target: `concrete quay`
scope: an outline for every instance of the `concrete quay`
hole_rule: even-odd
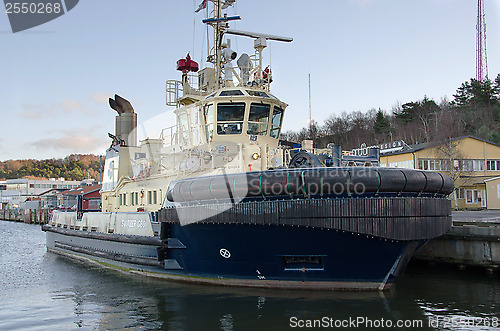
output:
[[[462,268],[468,266],[484,267],[490,271],[497,270],[500,266],[500,211],[459,211],[452,214],[453,224],[449,232],[442,236],[432,240],[422,247],[417,253],[414,258],[420,260],[455,264]]]

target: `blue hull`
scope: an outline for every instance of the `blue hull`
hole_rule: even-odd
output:
[[[49,251],[99,263],[103,266],[132,273],[190,282],[242,286],[308,289],[383,289],[389,287],[395,276],[402,272],[416,247],[425,241],[399,241],[380,238],[337,230],[288,226],[225,224],[205,224],[200,222],[183,226],[176,224],[169,224],[169,246],[165,251],[164,262],[158,262],[158,248],[151,245],[117,242],[102,239],[86,238],[72,235],[72,231],[63,234],[54,232],[47,228],[47,246]]]
[[[192,224],[185,226],[172,226],[172,236],[177,238],[187,247],[183,249],[171,250],[168,258],[177,260],[183,269],[179,274],[194,275],[215,278],[222,278],[310,282],[369,283],[383,283],[391,280],[391,270],[395,273],[395,265],[409,248],[412,252],[415,247],[411,242],[389,240],[335,230],[286,226],[274,226],[219,224]]]

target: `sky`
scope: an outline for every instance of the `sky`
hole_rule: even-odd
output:
[[[203,13],[193,13],[202,0],[159,0],[137,1],[109,0],[82,0],[69,12],[40,26],[13,34],[6,13],[0,11],[0,160],[61,158],[74,153],[104,154],[111,141],[107,133],[114,133],[115,112],[108,106],[108,99],[116,93],[129,100],[138,115],[140,137],[158,137],[160,128],[174,126],[173,108],[165,106],[165,80],[180,79],[180,72],[176,71],[176,61],[189,53],[203,68],[207,52],[203,37],[206,33],[202,20]],[[288,105],[282,130],[299,130],[308,123],[309,113],[308,74],[311,78],[312,117],[321,125],[329,115],[347,112],[380,109],[390,112],[395,105],[428,97],[438,102],[445,97],[451,101],[457,88],[475,75],[476,0],[290,0],[237,0],[236,5],[228,10],[228,15],[240,15],[243,19],[230,24],[233,29],[285,36],[295,38],[292,43],[268,42],[264,63],[271,64],[274,80],[271,87],[273,93]],[[485,0],[487,31],[488,73],[494,79],[500,70],[500,0]],[[239,53],[253,53],[253,39],[231,36],[231,47]]]

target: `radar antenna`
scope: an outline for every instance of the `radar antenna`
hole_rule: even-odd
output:
[[[207,12],[210,16],[201,21],[214,29],[214,46],[210,49],[207,61],[214,65],[215,73],[215,81],[216,88],[221,88],[230,76],[229,73],[232,69],[230,65],[230,59],[224,54],[230,51],[229,46],[223,42],[224,34],[228,34],[251,37],[255,39],[254,43],[254,47],[256,51],[256,68],[252,70],[250,61],[245,58],[237,60],[240,71],[243,67],[249,71],[241,74],[246,78],[246,83],[252,74],[255,78],[259,85],[267,86],[268,89],[272,79],[271,76],[270,67],[263,70],[262,59],[262,52],[267,46],[267,40],[287,42],[293,41],[293,38],[279,36],[259,33],[249,32],[229,29],[229,21],[240,20],[241,16],[227,16],[227,12],[223,15],[221,11],[234,4],[235,0],[203,0],[200,8],[208,2],[213,2],[213,9]],[[226,80],[222,80],[222,72],[226,72]]]

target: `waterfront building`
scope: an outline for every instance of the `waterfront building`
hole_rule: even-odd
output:
[[[384,167],[391,167],[417,169],[436,171],[448,175],[455,181],[455,193],[450,195],[453,207],[458,206],[459,209],[480,209],[491,208],[487,205],[500,207],[500,194],[487,194],[487,183],[492,179],[500,176],[500,145],[487,140],[469,135],[455,138],[445,142],[432,142],[413,145],[407,145],[400,142],[387,144],[392,148],[380,149],[380,165]]]
[[[82,200],[82,211],[101,211],[101,197],[100,193],[101,185],[97,184],[99,185],[85,186],[70,189],[62,192],[58,192],[58,206],[62,209],[76,209],[76,205],[78,202],[78,197],[81,196]]]
[[[487,209],[500,209],[500,176],[496,177],[495,177],[488,179],[485,180],[486,190]]]
[[[28,200],[32,200],[33,197],[38,197],[48,191],[53,190],[62,191],[81,186],[83,181],[68,181],[63,178],[39,179],[21,178],[19,179],[8,179],[1,183],[0,184],[0,190],[2,205],[5,208],[23,208],[23,204]],[[82,185],[87,185],[88,180]],[[90,183],[94,182],[92,179]]]
[[[5,209],[7,206],[8,200],[7,202],[7,197],[5,197],[3,192],[6,190],[6,181],[4,180],[0,180],[0,210],[3,209]]]

